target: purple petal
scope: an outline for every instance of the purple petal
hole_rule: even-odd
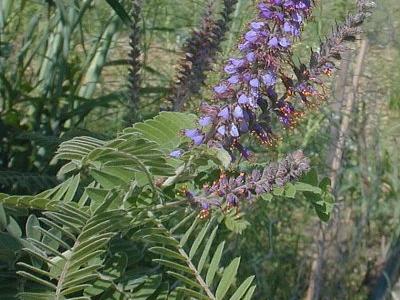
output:
[[[284,31],[291,34],[291,35],[296,36],[300,35],[300,31],[298,27],[288,22],[285,22],[283,28]]]
[[[172,151],[169,155],[174,158],[179,158],[183,153],[184,152],[180,149],[179,149]]]
[[[211,124],[211,123],[213,119],[209,116],[203,116],[205,117],[201,117],[199,120],[199,122],[200,126],[204,127],[210,124]]]
[[[233,116],[238,119],[243,118],[243,111],[241,107],[240,106],[236,106],[233,112]]]
[[[246,56],[247,61],[250,62],[254,62],[256,58],[255,53],[253,52],[249,52]]]
[[[231,58],[230,61],[231,64],[238,68],[242,67],[245,63],[244,59],[239,59]]]
[[[238,75],[234,75],[230,77],[227,81],[232,84],[235,84],[239,82],[240,77]]]
[[[245,72],[247,73],[243,74],[243,79],[248,82],[249,81],[252,79],[252,74],[248,73],[250,72]]]
[[[264,24],[264,22],[252,22],[250,25],[253,30],[261,30],[263,28]]]
[[[224,71],[228,74],[233,74],[237,72],[237,68],[233,65],[231,64],[229,64],[224,67]]]
[[[218,94],[222,94],[226,92],[227,90],[227,86],[223,84],[219,84],[221,85],[218,85],[214,87],[214,91]]]
[[[257,41],[258,37],[258,35],[256,31],[252,30],[248,32],[245,35],[246,42],[247,41],[253,43]]]
[[[292,15],[293,22],[294,21],[298,23],[301,23],[303,20],[302,16],[298,13],[297,12],[293,12]]]
[[[291,42],[286,38],[282,38],[279,40],[279,44],[283,47],[286,48],[290,46],[291,44]]]
[[[270,39],[268,43],[268,46],[273,47],[277,47],[278,45],[278,41],[277,37],[274,37]]]
[[[252,44],[247,41],[246,41],[243,43],[238,45],[238,49],[241,51],[245,51],[249,49],[250,49],[251,45]]]
[[[255,87],[253,88],[258,88],[260,84],[258,79],[257,78],[253,78],[255,79],[250,80],[250,86]]]
[[[191,138],[192,138],[199,135],[200,134],[201,134],[198,129],[186,129],[184,132],[186,137]]]
[[[226,107],[222,109],[218,114],[219,117],[221,117],[226,120],[229,118],[229,109],[230,108]]]
[[[247,121],[242,121],[241,123],[240,121],[239,127],[241,132],[247,132],[249,129],[249,123],[248,125]]]
[[[203,135],[199,135],[192,138],[192,139],[195,145],[200,145],[202,142],[204,138]]]
[[[239,96],[238,101],[239,104],[247,104],[249,101],[248,97],[244,94],[243,94]]]
[[[234,137],[239,137],[239,134],[237,126],[235,124],[231,124],[230,133],[231,136]]]
[[[262,77],[262,79],[265,85],[270,86],[275,84],[276,82],[276,75],[270,72],[265,73]]]
[[[225,126],[220,126],[217,130],[218,133],[222,135],[226,135],[225,134],[226,131]]]

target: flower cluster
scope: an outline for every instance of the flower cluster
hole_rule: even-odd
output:
[[[130,51],[129,54],[129,75],[128,77],[130,94],[129,105],[130,108],[127,117],[127,122],[136,121],[140,118],[139,113],[139,109],[140,95],[139,95],[141,80],[140,74],[141,68],[141,59],[140,61],[141,51],[139,46],[141,37],[140,28],[140,16],[142,8],[142,0],[132,0],[131,20],[132,18],[131,26],[131,30],[129,38]]]
[[[179,62],[178,69],[179,67],[176,81],[172,87],[172,94],[169,98],[173,105],[172,109],[175,111],[182,111],[191,96],[198,94],[206,78],[206,72],[210,70],[213,62],[215,61],[220,45],[224,38],[225,34],[229,29],[229,24],[236,6],[237,0],[224,0],[222,10],[219,14],[219,18],[213,15],[216,5],[215,1],[210,1],[201,20],[200,28],[192,32],[190,37],[186,41],[182,49],[186,56]]]
[[[309,170],[310,162],[308,158],[304,156],[303,152],[299,150],[288,155],[282,160],[276,163],[271,163],[261,171],[257,170],[253,170],[251,174],[247,175],[243,173],[236,177],[228,177],[223,173],[218,180],[211,185],[205,185],[201,195],[195,195],[187,190],[186,195],[188,200],[199,205],[202,209],[200,215],[205,217],[213,207],[221,208],[225,204],[229,207],[238,206],[243,201],[251,201],[261,194],[271,192],[274,187],[282,187],[288,182],[296,180],[303,174]]]
[[[230,150],[234,147],[247,156],[247,150],[239,143],[238,139],[242,134],[250,132],[258,136],[261,142],[269,145],[274,143],[275,138],[270,125],[270,112],[274,112],[284,127],[292,127],[301,114],[287,98],[295,93],[301,94],[304,100],[311,95],[316,94],[316,90],[305,84],[295,86],[289,76],[284,74],[282,66],[290,55],[290,49],[293,42],[299,36],[305,20],[310,14],[312,8],[310,0],[271,0],[260,2],[258,6],[259,14],[257,18],[249,24],[249,29],[244,35],[238,47],[241,56],[229,59],[224,68],[227,77],[214,87],[214,98],[218,101],[223,101],[224,105],[216,106],[202,105],[201,111],[202,115],[199,121],[200,128],[186,131],[186,136],[192,139],[195,144],[204,143],[211,140],[218,141],[225,149]],[[280,79],[286,87],[286,92],[282,97],[278,97],[277,88]],[[205,133],[211,124],[212,134]]]
[[[319,52],[312,52],[309,67],[304,64],[297,65],[293,63],[291,49],[291,45],[300,35],[304,23],[310,15],[314,4],[309,0],[261,0],[258,5],[259,14],[255,20],[249,24],[249,29],[243,36],[238,46],[240,57],[230,58],[224,68],[226,77],[213,88],[214,98],[218,104],[214,105],[202,104],[200,108],[201,115],[198,128],[186,130],[185,135],[191,139],[195,145],[203,143],[213,144],[224,148],[232,153],[232,149],[237,149],[245,157],[249,157],[249,151],[240,143],[239,139],[243,134],[250,133],[257,136],[261,143],[271,145],[275,142],[276,136],[272,131],[272,121],[276,118],[284,128],[291,128],[295,126],[299,119],[305,113],[298,107],[303,106],[313,107],[325,96],[320,91],[323,84],[322,75],[330,76],[335,69],[333,59],[340,59],[340,54],[345,48],[343,44],[347,40],[354,39],[354,35],[365,18],[368,8],[372,7],[367,0],[359,0],[358,10],[356,14],[347,18],[344,24],[338,27],[320,48]],[[288,74],[289,69],[293,71]]]

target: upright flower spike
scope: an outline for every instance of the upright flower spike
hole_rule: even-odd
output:
[[[208,126],[203,126],[204,122],[201,122],[199,131],[204,132],[202,143],[211,143],[224,148],[229,151],[236,149],[247,157],[249,153],[240,142],[240,137],[249,132],[255,134],[263,144],[272,145],[276,139],[276,135],[272,131],[272,126],[271,122],[275,119],[280,122],[283,128],[293,128],[304,114],[300,107],[311,107],[315,106],[324,99],[322,75],[330,76],[335,68],[332,58],[340,58],[340,54],[344,49],[343,42],[352,38],[357,31],[359,26],[366,17],[368,9],[373,6],[370,1],[360,0],[357,13],[353,16],[349,16],[344,23],[322,45],[319,53],[313,52],[309,66],[302,64],[298,67],[293,62],[292,57],[291,46],[300,36],[305,21],[310,17],[313,6],[313,2],[309,0],[263,0],[258,3],[258,16],[250,22],[238,45],[241,56],[230,58],[224,68],[226,77],[213,87],[214,101],[222,103],[219,107],[214,105],[212,113],[202,111],[202,119],[207,118]],[[278,85],[284,87],[283,95],[278,95]],[[288,67],[292,67],[293,73],[288,72]],[[270,115],[276,115],[274,119]]]
[[[242,56],[230,58],[224,68],[227,77],[214,87],[214,99],[227,103],[220,107],[219,113],[213,116],[205,114],[202,118],[206,116],[212,119],[213,126],[216,133],[206,135],[210,138],[203,139],[205,143],[210,139],[218,141],[222,147],[228,150],[235,148],[243,153],[243,148],[238,140],[242,134],[250,131],[255,133],[263,144],[273,144],[274,136],[271,131],[271,126],[267,124],[264,118],[271,109],[282,103],[270,96],[276,94],[275,87],[281,77],[281,66],[294,40],[299,34],[304,21],[310,14],[311,5],[309,1],[300,0],[298,1],[261,1],[258,6],[259,10],[259,16],[249,24],[249,30],[245,32],[238,47]],[[300,115],[296,111],[293,105],[289,109],[283,110],[282,106],[272,111],[278,115],[287,128],[294,124],[293,120]],[[268,104],[267,98],[273,99],[273,104]],[[259,114],[260,109],[264,114]]]
[[[215,1],[209,1],[205,10],[204,16],[202,18],[200,28],[193,31],[190,37],[182,48],[186,56],[180,61],[176,83],[172,86],[172,94],[169,99],[172,103],[172,109],[175,111],[181,111],[192,96],[198,94],[206,78],[206,72],[210,70],[219,50],[219,46],[223,40],[226,33],[229,29],[229,24],[231,20],[231,16],[236,6],[237,0],[224,0],[222,10],[219,15],[219,18],[213,16],[215,8]]]
[[[198,204],[201,210],[200,216],[208,216],[211,210],[215,208],[238,206],[242,203],[252,201],[262,194],[271,192],[274,187],[281,187],[289,182],[294,181],[309,170],[310,166],[310,160],[304,156],[303,152],[299,150],[288,155],[279,162],[270,164],[262,170],[254,170],[249,174],[242,173],[236,177],[229,177],[222,173],[219,179],[211,185],[204,185],[202,194],[196,195],[190,192],[186,192],[186,197],[190,202]]]
[[[142,0],[132,0],[132,11],[131,15],[132,19],[129,46],[130,44],[129,63],[129,78],[128,76],[130,94],[129,105],[129,111],[127,117],[127,121],[131,122],[139,120],[140,82],[140,74],[141,66],[140,57],[141,53],[140,48],[140,16],[142,4]]]

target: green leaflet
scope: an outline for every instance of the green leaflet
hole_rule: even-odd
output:
[[[173,235],[165,226],[163,222],[152,214],[149,215],[153,217],[154,231],[157,238],[150,240],[151,235],[143,236],[147,241],[158,245],[149,249],[152,252],[161,255],[161,258],[152,260],[168,269],[168,274],[178,280],[179,284],[178,292],[183,295],[197,299],[229,299],[231,296],[233,300],[245,299],[252,281],[255,277],[250,277],[244,281],[237,291],[229,290],[234,285],[238,270],[240,258],[236,258],[230,262],[226,268],[220,273],[224,246],[224,242],[220,243],[214,252],[210,251],[218,229],[218,224],[216,224],[216,219],[212,219],[206,223],[195,217],[191,222],[183,222],[179,227],[174,227]],[[210,236],[206,239],[211,228],[213,229]],[[146,232],[150,232],[149,228]],[[219,283],[216,284],[218,278]]]

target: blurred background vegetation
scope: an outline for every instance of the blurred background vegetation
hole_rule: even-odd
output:
[[[327,104],[320,112],[310,112],[299,127],[283,135],[283,142],[275,149],[265,150],[253,144],[253,150],[267,161],[291,150],[301,148],[312,158],[313,165],[321,174],[332,175],[332,154],[339,144],[342,153],[339,165],[335,170],[336,186],[334,193],[337,204],[330,223],[326,225],[319,222],[311,206],[301,199],[290,201],[258,202],[252,210],[246,213],[251,224],[241,235],[231,234],[227,257],[241,255],[244,262],[243,278],[255,273],[257,282],[257,299],[369,299],[400,298],[399,268],[400,252],[400,157],[398,149],[400,142],[400,41],[396,33],[400,30],[400,3],[396,0],[377,1],[377,8],[364,27],[364,33],[345,55],[329,86]],[[140,39],[140,87],[136,111],[131,110],[128,81],[130,24],[114,1],[96,0],[1,0],[0,8],[0,191],[14,194],[35,193],[55,185],[57,165],[50,160],[60,142],[77,135],[112,137],[119,129],[131,125],[131,121],[147,119],[170,107],[168,99],[177,76],[178,63],[184,56],[182,48],[198,26],[210,2],[206,0],[142,0],[138,24]],[[212,67],[200,94],[192,96],[184,110],[195,111],[200,101],[209,95],[209,87],[218,80],[224,61],[233,52],[240,33],[253,14],[256,1],[239,0],[235,5],[231,21]],[[295,48],[300,60],[305,59],[311,48],[318,48],[319,42],[355,6],[352,0],[320,0],[314,18],[305,29],[305,37]],[[5,254],[8,246],[0,244],[0,278],[6,278],[13,267]],[[134,1],[119,1],[127,16],[132,13]],[[216,14],[223,9],[224,0],[214,0],[212,10]],[[381,292],[384,285],[390,285],[391,293]]]

